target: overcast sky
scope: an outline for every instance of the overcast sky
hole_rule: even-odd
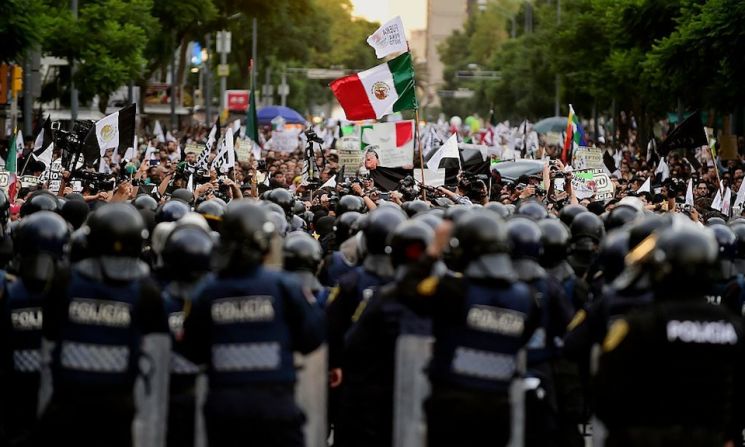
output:
[[[367,19],[373,21],[377,21],[383,23],[396,15],[400,15],[407,30],[407,35],[411,30],[424,29],[426,25],[427,0],[351,0],[354,8],[353,14]]]

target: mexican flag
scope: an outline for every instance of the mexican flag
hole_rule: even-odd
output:
[[[344,110],[348,120],[379,119],[384,116],[398,111],[414,109],[418,108],[415,92],[414,70],[410,53],[407,52],[385,63],[359,73],[337,79],[329,85]]]
[[[9,149],[6,162],[5,169],[8,173],[8,179],[7,194],[10,203],[14,203],[17,190],[17,144],[19,140],[22,141],[22,136],[20,130],[14,134]]]

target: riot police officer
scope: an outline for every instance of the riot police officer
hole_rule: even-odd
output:
[[[25,445],[29,440],[36,421],[41,358],[42,323],[43,319],[42,306],[49,292],[57,286],[66,262],[66,245],[69,240],[70,232],[66,223],[60,216],[48,211],[40,211],[22,220],[15,232],[15,244],[16,252],[14,263],[19,276],[7,282],[4,271],[1,279],[4,295],[0,303],[0,332],[2,336],[0,343],[0,351],[2,358],[0,365],[0,385],[3,397],[0,401],[0,432],[4,434],[9,445]]]
[[[570,227],[571,235],[571,239],[568,260],[578,277],[583,278],[588,284],[593,292],[597,293],[601,290],[602,286],[598,284],[595,277],[596,272],[596,260],[600,242],[605,234],[604,224],[598,216],[590,212],[581,212],[575,216]]]
[[[149,364],[145,381],[149,392],[142,411],[147,413],[148,434],[157,438],[165,433],[163,407],[167,399],[167,364],[169,344],[166,319],[159,290],[149,277],[148,266],[138,259],[145,231],[142,218],[133,206],[125,203],[114,203],[100,206],[88,219],[89,234],[87,238],[89,257],[74,265],[65,286],[52,289],[44,310],[43,333],[43,354],[51,347],[51,376],[53,388],[50,402],[43,410],[39,433],[42,445],[51,445],[63,440],[86,446],[107,445],[128,446],[132,445],[132,423],[135,410],[133,391],[135,382],[140,374],[140,361],[146,358]],[[42,393],[48,386],[42,381]]]
[[[528,402],[528,416],[527,441],[528,445],[550,445],[560,437],[578,439],[577,425],[581,418],[580,404],[573,403],[574,412],[570,415],[565,415],[567,405],[559,399],[572,399],[571,392],[563,392],[573,383],[579,384],[576,372],[571,370],[561,360],[559,355],[560,345],[557,341],[563,337],[566,326],[571,317],[571,304],[565,296],[563,287],[540,266],[538,262],[543,249],[541,242],[542,232],[536,223],[527,217],[516,216],[507,222],[507,234],[510,242],[513,267],[518,280],[528,285],[533,293],[535,301],[541,309],[541,323],[527,345],[529,374],[540,380],[542,393],[531,393]],[[562,403],[562,416],[559,415],[559,403]]]
[[[322,269],[319,275],[320,281],[326,286],[331,287],[336,286],[340,277],[354,269],[357,263],[350,259],[345,252],[340,249],[341,245],[356,233],[356,224],[362,215],[355,211],[347,211],[336,219],[334,230],[335,235],[334,240],[337,249],[325,257]]]
[[[542,233],[541,240],[542,250],[539,260],[540,265],[545,269],[547,273],[558,281],[563,286],[565,294],[575,312],[580,309],[587,303],[588,286],[582,279],[578,278],[571,266],[567,261],[570,239],[569,229],[559,219],[543,219],[537,223]]]
[[[312,294],[286,275],[266,269],[261,265],[268,252],[275,230],[266,208],[246,200],[233,200],[223,221],[223,235],[217,249],[214,266],[217,270],[217,277],[207,280],[186,318],[184,326],[184,345],[189,358],[196,363],[206,365],[209,382],[209,391],[204,409],[209,443],[213,446],[245,444],[295,446],[303,445],[302,427],[304,418],[294,399],[295,373],[293,363],[293,352],[309,353],[320,345],[324,337],[324,316]]]
[[[437,231],[435,240],[428,250],[427,266],[420,272],[428,272],[446,246],[450,246],[452,265],[464,275],[425,278],[415,288],[432,319],[432,331],[435,339],[429,373],[432,389],[426,405],[429,446],[480,445],[488,438],[490,445],[505,445],[510,437],[510,408],[508,394],[509,383],[518,369],[517,353],[525,344],[540,323],[540,312],[528,287],[517,281],[508,253],[508,243],[505,225],[489,210],[475,209],[462,216],[457,222],[452,233],[447,223]]]
[[[411,220],[399,224],[390,237],[388,243],[392,264],[396,271],[394,281],[376,290],[358,321],[346,334],[343,360],[344,384],[338,423],[335,432],[335,439],[342,445],[367,446],[379,446],[392,445],[394,409],[394,380],[396,345],[399,334],[418,326],[426,336],[431,332],[429,319],[418,316],[412,308],[419,305],[415,289],[405,282],[409,269],[420,263],[435,233],[427,224],[418,220]]]
[[[196,391],[196,380],[200,371],[199,367],[185,357],[183,345],[183,327],[184,317],[191,307],[192,302],[201,282],[209,273],[211,258],[214,242],[205,229],[196,225],[179,222],[168,236],[161,254],[164,262],[163,278],[165,282],[162,293],[172,339],[172,353],[171,351],[167,442],[167,446],[193,446],[195,437]]]
[[[316,298],[320,306],[323,307],[328,296],[328,288],[322,286],[317,277],[318,272],[321,262],[322,249],[319,243],[313,237],[306,233],[297,231],[289,234],[285,240],[283,246],[283,264],[285,271],[292,273],[301,284],[312,292]]]
[[[711,230],[700,228],[689,222],[677,223],[655,234],[656,240],[635,257],[650,274],[655,297],[651,304],[614,322],[604,340],[594,390],[596,412],[609,431],[606,446],[696,446],[733,445],[742,428],[741,404],[743,397],[741,388],[743,335],[741,323],[724,308],[708,304],[704,298],[711,283],[710,273],[717,261],[717,242]]]
[[[718,244],[718,266],[712,287],[706,298],[708,302],[718,305],[725,304],[724,301],[727,287],[738,274],[734,267],[734,263],[737,252],[737,237],[730,228],[723,224],[716,223],[716,224],[707,225],[713,232]],[[737,306],[730,304],[729,307],[736,311]]]

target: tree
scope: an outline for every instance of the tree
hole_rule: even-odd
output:
[[[144,49],[147,43],[147,30],[157,25],[150,13],[152,6],[152,0],[98,0],[82,3],[77,21],[73,17],[67,7],[49,7],[48,20],[48,31],[44,44],[45,51],[59,57],[68,58],[75,60],[75,80],[81,103],[90,102],[97,94],[99,98],[99,110],[104,113],[111,93],[115,91],[130,80],[138,77],[145,66]]]
[[[25,51],[41,41],[42,29],[38,19],[42,16],[43,6],[40,0],[2,0],[0,4],[0,43],[0,62],[18,62]]]

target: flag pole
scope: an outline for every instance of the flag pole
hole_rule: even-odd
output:
[[[24,174],[31,157],[32,157],[33,152],[33,148],[28,154],[28,156],[27,156],[21,171],[19,175],[19,177],[23,176]]]
[[[423,186],[426,186],[425,179],[424,171],[425,167],[423,158],[423,154],[422,145],[420,140],[419,129],[419,112],[418,107],[415,111],[415,128],[416,142],[418,147],[419,153],[420,164],[421,172],[421,182]],[[426,193],[426,188],[422,189],[423,198],[426,202],[427,198]]]

